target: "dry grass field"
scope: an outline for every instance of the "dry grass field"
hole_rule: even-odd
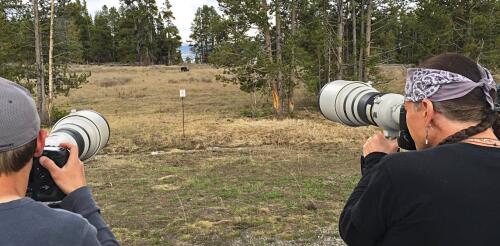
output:
[[[100,66],[80,66],[74,70],[92,70],[90,83],[70,93],[69,98],[59,97],[55,103],[62,109],[94,109],[107,117],[112,129],[110,143],[101,154],[86,164],[87,179],[107,221],[123,245],[341,245],[338,234],[338,218],[345,201],[359,178],[359,154],[363,141],[374,132],[375,128],[348,128],[323,119],[313,103],[317,99],[301,90],[298,94],[298,112],[295,118],[278,121],[268,117],[254,119],[243,116],[241,112],[252,107],[253,99],[233,85],[224,85],[214,79],[218,70],[201,66],[193,67],[190,73],[181,73],[177,68],[160,66],[144,67]],[[185,87],[188,96],[185,101],[186,123],[185,138],[182,134],[182,118],[179,91]]]

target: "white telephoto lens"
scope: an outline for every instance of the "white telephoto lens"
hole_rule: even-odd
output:
[[[375,89],[369,84],[357,81],[352,81],[338,80],[326,84],[322,89],[319,96],[319,105],[321,113],[328,119],[349,126],[362,126],[373,125],[381,127],[384,131],[387,137],[392,137],[397,136],[400,127],[399,122],[401,108],[404,101],[404,96],[397,94],[387,94],[381,93]]]
[[[373,124],[375,123],[371,120],[370,111],[367,112],[367,108],[369,103],[369,99],[380,93],[375,89],[365,83],[357,81],[352,81],[338,80],[329,83],[322,88],[319,97],[319,106],[321,112],[327,119],[350,126],[365,126]]]
[[[74,112],[58,121],[54,126],[48,139],[49,140],[47,145],[57,146],[61,143],[72,143],[77,145],[79,149],[79,156],[82,161],[90,158],[97,154],[105,146],[109,140],[110,134],[110,128],[108,123],[104,117],[95,111],[89,110],[84,110],[80,111]]]

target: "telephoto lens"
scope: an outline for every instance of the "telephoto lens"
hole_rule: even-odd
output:
[[[104,117],[95,111],[87,110],[83,110],[72,113],[61,119],[54,125],[50,134],[46,141],[46,146],[58,146],[62,143],[71,143],[77,145],[79,150],[79,156],[82,161],[84,161],[96,155],[108,142],[110,134],[110,128],[108,123]]]
[[[384,94],[373,88],[370,84],[357,81],[352,81],[338,80],[326,84],[322,89],[319,95],[319,105],[321,113],[328,119],[342,124],[354,127],[372,125],[382,128],[386,137],[394,138],[399,137],[401,110],[405,99],[402,95],[390,93]]]
[[[57,166],[62,167],[67,163],[69,155],[69,151],[59,147],[60,144],[65,143],[73,144],[78,146],[80,160],[84,161],[96,155],[108,142],[110,135],[110,128],[108,123],[104,117],[95,111],[87,110],[74,112],[58,121],[53,127],[51,132],[47,138],[44,150],[42,155],[52,159]],[[33,162],[28,185],[27,195],[36,201],[51,203],[51,206],[57,207],[57,202],[63,199],[65,195],[57,186],[47,170],[40,165],[38,157]]]

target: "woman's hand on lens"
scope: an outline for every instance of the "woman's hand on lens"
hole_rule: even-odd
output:
[[[52,160],[46,157],[40,157],[40,164],[48,170],[57,186],[66,194],[68,194],[82,187],[86,186],[86,181],[85,177],[83,164],[78,155],[79,151],[77,145],[67,144],[61,144],[60,147],[68,149],[70,151],[70,155],[66,164],[61,168],[56,165]]]
[[[380,132],[369,138],[366,142],[363,147],[363,156],[367,156],[368,154],[376,152],[380,152],[389,154],[397,152],[399,147],[396,139],[387,139],[382,132]]]

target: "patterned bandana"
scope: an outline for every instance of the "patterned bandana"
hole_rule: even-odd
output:
[[[474,89],[479,87],[482,88],[488,102],[491,106],[491,108],[495,110],[495,100],[490,93],[492,90],[496,92],[496,84],[490,72],[486,69],[479,65],[478,65],[481,76],[480,81],[475,82],[468,78],[458,74],[442,70],[418,68],[408,69],[405,91],[405,100],[409,101],[416,102],[426,99],[433,101],[443,101],[463,97]]]

